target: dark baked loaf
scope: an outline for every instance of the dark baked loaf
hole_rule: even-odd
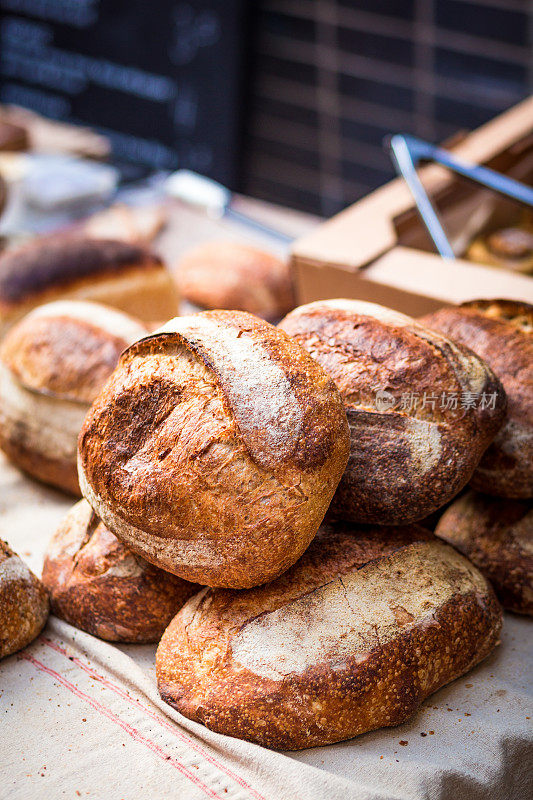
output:
[[[510,300],[478,300],[465,303],[458,307],[445,308],[424,317],[421,322],[473,350],[487,362],[503,384],[508,400],[507,414],[503,425],[483,457],[471,480],[472,487],[485,493],[508,498],[530,498],[533,494],[533,305]]]
[[[129,348],[84,422],[79,441],[79,475],[83,494],[107,526],[131,548],[155,564],[193,582],[238,588],[253,586],[274,578],[296,561],[317,532],[346,464],[350,440],[342,400],[332,380],[310,356],[283,332],[245,312],[216,311],[178,318]]]
[[[501,385],[488,366],[474,353],[423,327],[409,317],[375,304],[348,300],[331,300],[304,305],[287,316],[279,326],[304,347],[332,376],[344,400],[351,433],[351,449],[349,463],[331,506],[332,513],[350,521],[386,524],[404,523],[422,519],[451,499],[469,480],[482,455],[501,425],[505,411],[505,396]],[[481,396],[488,398],[488,407],[482,407]]]
[[[72,508],[55,533],[48,547],[45,557],[42,580],[50,594],[52,613],[73,625],[103,639],[124,642],[158,642],[169,622],[185,601],[201,588],[153,566],[132,552],[110,532],[96,516],[87,502],[83,499]]]
[[[176,269],[176,278],[181,296],[189,302],[203,309],[223,309],[247,311],[270,321],[277,320],[295,306],[292,282],[288,263],[267,252],[243,243],[228,241],[215,241],[200,245],[185,253]]]
[[[490,497],[471,491],[458,499],[445,511],[434,532],[467,556],[491,582],[504,608],[519,613],[533,615],[533,510],[531,503]]]
[[[0,258],[0,336],[12,324],[36,306],[46,302],[65,298],[97,301],[123,310],[145,321],[165,319],[175,314],[178,306],[178,297],[173,280],[159,258],[141,247],[123,241],[105,240],[55,233],[6,252]]]
[[[13,463],[37,479],[73,494],[80,494],[77,473],[77,438],[90,405],[115,367],[122,351],[135,340],[146,334],[146,327],[120,311],[97,304],[79,301],[57,301],[36,308],[10,329],[0,345],[0,446]]]
[[[379,727],[395,725],[408,719],[428,695],[466,672],[490,653],[498,642],[502,611],[486,579],[461,555],[421,528],[354,528],[346,525],[323,529],[300,560],[275,582],[249,591],[205,590],[189,600],[167,628],[157,651],[156,666],[159,691],[163,699],[186,716],[218,732],[276,748],[299,749],[340,741]]]
[[[23,648],[39,635],[47,620],[49,611],[48,596],[42,584],[17,554],[13,552],[6,542],[0,540],[0,659]]]

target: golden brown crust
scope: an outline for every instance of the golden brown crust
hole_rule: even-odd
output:
[[[5,430],[0,424],[0,448],[11,462],[19,469],[31,477],[45,484],[59,489],[76,497],[81,495],[78,477],[76,459],[69,458],[48,457],[25,444],[24,440],[7,435]]]
[[[467,561],[420,528],[352,528],[346,525],[323,529],[300,560],[275,582],[249,591],[205,590],[187,603],[165,631],[156,655],[158,685],[162,698],[186,716],[214,730],[280,749],[300,749],[339,741],[379,727],[398,724],[411,717],[423,699],[482,660],[498,642],[502,612],[489,585]]]
[[[454,502],[444,513],[434,532],[467,556],[491,582],[504,608],[517,613],[533,615],[533,510],[530,503],[493,498],[471,491]]]
[[[14,553],[6,543],[0,540],[0,659],[21,649],[37,637],[47,621],[49,609],[48,596],[42,584],[19,557]]]
[[[331,507],[332,514],[355,521],[385,524],[404,523],[422,519],[453,497],[468,481],[476,465],[501,424],[505,408],[505,395],[499,382],[490,369],[474,354],[423,327],[410,318],[373,304],[344,300],[316,302],[297,309],[280,322],[280,327],[298,341],[326,370],[337,384],[345,403],[351,434],[351,449],[349,462]],[[493,396],[495,408],[483,408],[479,401],[482,394]],[[476,394],[475,408],[464,408],[461,401],[469,394]],[[456,397],[456,408],[446,402],[449,397]]]
[[[228,241],[216,241],[200,245],[185,253],[176,270],[176,279],[183,298],[201,308],[239,310],[250,312],[271,321],[278,319],[294,307],[294,292],[288,263],[271,254],[250,245]]]
[[[71,233],[61,233],[43,237],[0,255],[0,332],[40,304],[63,298],[98,301],[120,309],[145,321],[172,316],[178,307],[178,297],[175,284],[159,257],[142,247],[122,241],[96,239]]]
[[[239,587],[257,585],[281,573],[299,557],[318,529],[346,463],[349,442],[346,418],[337,389],[325,372],[285,334],[247,313],[218,311],[180,318],[126,350],[113,376],[87,415],[79,440],[79,466],[83,493],[109,528],[146,559],[186,579],[203,584]]]
[[[0,346],[0,359],[23,386],[36,392],[90,404],[94,399],[115,367],[122,352],[133,340],[146,334],[146,328],[139,322],[117,311],[111,311],[97,304],[65,301],[38,308],[38,313],[29,314],[9,331]]]
[[[0,257],[0,310],[7,309],[11,306],[25,301],[30,297],[80,281],[137,268],[161,268],[161,260],[141,247],[121,241],[94,239],[56,233],[7,252]]]
[[[82,500],[73,507],[52,538],[45,556],[42,581],[50,594],[52,612],[73,625],[103,639],[124,642],[157,642],[175,613],[200,587],[154,567],[125,547],[98,519],[86,501]]]
[[[471,480],[472,487],[488,494],[519,499],[533,496],[533,403],[531,397],[531,387],[533,383],[533,305],[507,300],[476,300],[451,308],[445,308],[426,316],[421,320],[424,324],[469,347],[488,363],[500,380],[507,395],[507,414],[503,425],[483,457]]]
[[[12,328],[0,344],[0,446],[16,465],[37,479],[79,496],[76,458],[77,436],[90,405],[118,362],[120,354],[132,341],[146,333],[146,328],[129,316],[98,304],[74,301],[62,301],[39,307]]]

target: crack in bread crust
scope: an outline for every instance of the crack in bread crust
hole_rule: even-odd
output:
[[[398,724],[411,716],[424,698],[486,657],[497,643],[501,624],[501,610],[488,583],[466,559],[419,527],[357,528],[346,524],[323,528],[301,559],[287,573],[266,586],[242,592],[216,589],[204,591],[186,604],[167,629],[156,653],[158,688],[163,699],[186,716],[219,732],[280,749],[299,749],[336,742],[379,727]]]
[[[251,586],[272,578],[292,564],[305,549],[320,524],[344,467],[348,449],[348,428],[342,401],[332,380],[297,344],[271,326],[243,312],[208,312],[172,321],[160,331],[137,342],[125,352],[117,370],[86,419],[79,443],[79,466],[83,492],[108,526],[148,560],[189,580],[210,585]]]
[[[470,350],[422,326],[409,317],[371,303],[343,300],[312,302],[292,312],[278,325],[306,348],[336,382],[345,403],[351,434],[351,450],[348,466],[332,503],[331,514],[358,522],[390,524],[422,519],[450,499],[468,482],[482,454],[501,425],[505,409],[505,395],[499,382],[489,367]],[[474,396],[495,394],[495,409],[460,407],[464,393]],[[380,390],[393,399],[386,409],[379,408],[376,398]],[[458,409],[441,404],[441,398],[456,394]],[[410,394],[420,400],[403,408],[401,399]]]

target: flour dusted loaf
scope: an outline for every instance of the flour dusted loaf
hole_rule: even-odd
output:
[[[201,588],[153,566],[132,552],[105,527],[85,500],[80,500],[69,512],[50,541],[45,557],[42,580],[50,595],[52,613],[73,625],[103,639],[124,642],[157,642],[170,621],[186,600]]]
[[[174,282],[160,259],[142,247],[127,242],[61,234],[54,234],[10,250],[0,256],[0,336],[15,322],[36,306],[50,301],[68,298],[100,302],[120,309],[144,321],[167,319],[177,313],[178,297]]]
[[[48,596],[42,584],[20,557],[10,549],[6,542],[0,540],[0,659],[20,650],[36,638],[44,626],[48,617],[49,609]]]
[[[488,366],[474,353],[423,327],[407,316],[371,303],[341,299],[313,303],[299,307],[281,322],[280,326],[308,351],[334,379],[344,400],[351,433],[351,447],[349,463],[332,504],[333,514],[352,521],[385,524],[406,523],[422,519],[451,499],[467,483],[482,455],[501,425],[505,411],[505,396],[501,385]],[[483,393],[495,406],[482,407],[479,401]],[[464,407],[464,399],[471,400],[474,394],[476,405]],[[441,405],[455,398],[456,408]]]
[[[248,311],[270,321],[277,320],[294,307],[294,292],[288,263],[269,253],[247,244],[229,241],[214,241],[194,247],[184,254],[176,270],[176,278],[181,295],[184,299],[198,307],[208,309],[223,309]]]
[[[471,491],[458,499],[444,512],[434,532],[468,557],[491,582],[504,608],[517,613],[533,615],[533,508],[529,502],[495,498]]]
[[[81,490],[103,522],[132,549],[152,563],[195,583],[236,588],[250,587],[271,580],[297,560],[317,532],[346,464],[349,446],[348,427],[340,394],[326,372],[293,340],[269,324],[243,312],[214,311],[178,318],[129,348],[84,422],[79,441],[79,469]]]
[[[77,437],[90,405],[117,364],[121,352],[134,340],[146,334],[146,328],[131,317],[115,309],[84,301],[57,301],[38,307],[10,329],[0,346],[0,446],[14,464],[37,479],[74,494],[80,493],[77,475]]]
[[[472,487],[487,494],[516,499],[533,497],[533,305],[510,300],[474,300],[456,307],[444,308],[421,319],[424,324],[469,347],[487,362],[503,384],[508,400],[507,414],[503,425],[483,457],[471,480]]]
[[[498,641],[502,612],[488,582],[464,557],[420,527],[356,528],[346,525],[323,528],[299,562],[271,584],[247,591],[205,590],[189,600],[166,629],[156,655],[157,683],[162,698],[184,715],[216,731],[280,749],[299,749],[336,742],[379,727],[398,724],[409,718],[429,694],[463,674],[488,655]]]

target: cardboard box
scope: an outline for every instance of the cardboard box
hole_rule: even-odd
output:
[[[533,277],[473,263],[464,259],[445,260],[436,255],[407,186],[400,177],[377,190],[298,240],[292,247],[292,262],[299,302],[304,303],[326,298],[345,297],[373,301],[395,308],[413,316],[425,314],[437,308],[471,299],[503,297],[533,302]],[[476,235],[496,224],[505,224],[524,213],[523,208],[476,185],[470,184],[438,166],[429,165],[418,171],[423,183],[438,210],[455,252],[462,252]],[[533,180],[533,96],[463,138],[451,151],[464,160],[484,164],[527,183]]]

